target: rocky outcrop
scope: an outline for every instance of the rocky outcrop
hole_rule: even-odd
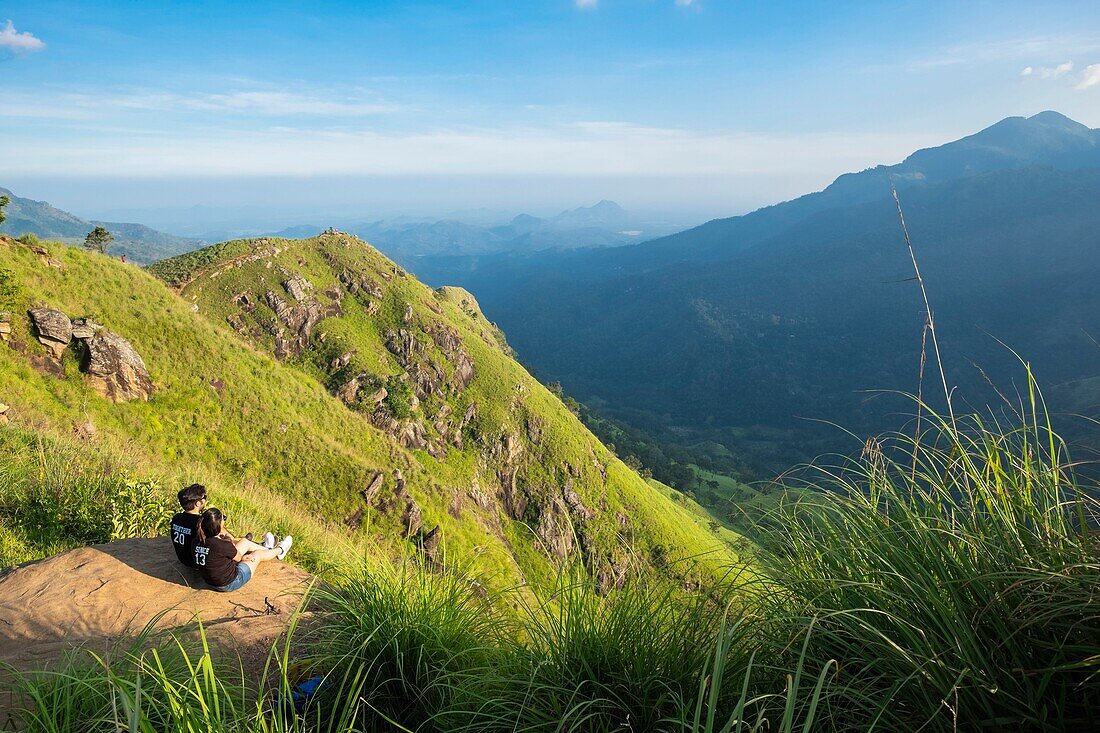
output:
[[[88,339],[92,338],[104,328],[100,324],[86,318],[72,320],[72,337],[75,339]]]
[[[115,402],[137,399],[147,400],[154,390],[153,384],[142,358],[126,339],[114,333],[105,333],[86,340],[87,348],[83,369],[88,375],[90,385],[99,393]]]
[[[0,341],[10,341],[12,332],[11,321],[11,314],[8,312],[0,312]]]
[[[288,294],[298,302],[304,301],[309,297],[309,293],[313,290],[313,285],[300,275],[291,275],[288,279],[283,281],[282,285]]]
[[[417,541],[417,545],[421,552],[425,565],[430,571],[437,572],[441,571],[443,568],[441,547],[442,543],[442,532],[440,526],[436,525],[433,529],[426,533],[419,536]]]
[[[533,414],[528,414],[526,422],[526,429],[528,438],[533,444],[537,445],[541,444],[543,429],[543,421],[541,417]]]
[[[461,338],[455,329],[441,323],[437,323],[427,329],[427,332],[446,357],[454,367],[454,373],[449,383],[453,392],[459,393],[466,389],[474,377],[474,363],[472,359],[463,347]]]
[[[411,450],[431,450],[426,430],[420,422],[413,420],[406,420],[401,422],[401,427],[397,434],[397,437],[402,446]]]
[[[422,525],[422,510],[408,491],[400,469],[394,469],[394,496],[398,506],[402,509],[401,522],[405,529],[407,538],[412,537],[418,533]]]
[[[60,359],[65,349],[72,340],[73,336],[73,325],[69,317],[60,311],[47,308],[38,308],[28,312],[35,334],[38,340],[55,359]]]
[[[4,403],[0,403],[0,425],[5,425],[9,423],[9,418],[7,414],[10,410],[10,406]]]
[[[528,499],[526,494],[518,484],[516,468],[510,466],[499,470],[497,475],[501,485],[501,501],[506,514],[510,518],[517,521],[522,520],[526,514]]]
[[[364,502],[369,506],[373,506],[381,491],[384,481],[384,476],[382,472],[378,470],[373,477],[366,488],[361,491],[360,494]]]
[[[278,323],[273,326],[275,341],[275,357],[281,360],[293,355],[300,355],[309,343],[313,330],[319,322],[326,318],[339,316],[343,312],[338,301],[323,307],[313,296],[306,297],[292,306],[274,291],[267,291],[264,297],[267,304],[275,313]],[[298,291],[305,295],[297,281],[293,279],[287,281],[293,284],[286,289]],[[290,333],[284,333],[279,325],[280,324]]]
[[[388,330],[384,333],[385,346],[409,377],[415,394],[422,401],[434,395],[443,397],[442,386],[446,377],[441,368],[428,358],[424,345],[410,330],[402,328],[396,331]]]
[[[120,335],[108,332],[99,324],[87,318],[72,320],[62,312],[48,307],[28,311],[31,324],[37,338],[46,348],[52,358],[38,357],[32,359],[32,366],[42,372],[62,379],[65,375],[59,360],[70,343],[83,343],[81,369],[88,377],[87,383],[97,392],[115,402],[137,399],[146,400],[153,394],[154,386],[143,359],[128,341]]]
[[[590,569],[596,581],[596,591],[601,595],[605,595],[613,590],[621,589],[626,583],[633,565],[628,557],[613,554],[604,557],[594,563],[594,567]]]
[[[542,541],[550,554],[561,560],[566,559],[573,551],[575,544],[573,529],[569,521],[566,509],[556,497],[551,497],[547,504],[540,508],[540,514],[535,529],[536,534]]]
[[[383,298],[384,293],[380,285],[371,279],[364,273],[356,273],[345,268],[338,274],[338,280],[350,294],[357,295],[364,294],[379,300]]]
[[[572,476],[568,476],[562,490],[562,497],[569,508],[580,520],[587,520],[591,519],[595,516],[595,512],[584,504],[580,497],[574,489],[574,481]]]

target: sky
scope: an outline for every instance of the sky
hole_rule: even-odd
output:
[[[820,188],[843,172],[899,161],[914,150],[970,134],[1005,117],[1055,109],[1091,127],[1100,127],[1100,11],[1090,2],[941,1],[755,2],[748,0],[568,0],[476,2],[69,2],[0,2],[0,185],[91,218],[122,214],[153,224],[186,217],[273,217],[324,224],[319,218],[441,213],[473,208],[543,213],[609,198],[630,209],[700,219],[732,215]]]

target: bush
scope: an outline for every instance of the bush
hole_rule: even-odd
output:
[[[165,533],[174,506],[157,482],[128,478],[120,467],[110,464],[92,465],[78,446],[62,442],[47,441],[31,434],[9,428],[0,433],[0,451],[5,454],[0,463],[0,519],[11,528],[13,535],[2,545],[6,550],[0,557],[0,565],[9,565],[82,545],[107,542],[128,537],[147,537]]]

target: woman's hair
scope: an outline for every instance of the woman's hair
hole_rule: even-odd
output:
[[[205,544],[209,538],[218,537],[222,532],[224,516],[221,510],[217,508],[208,508],[202,513],[197,533],[197,542]]]

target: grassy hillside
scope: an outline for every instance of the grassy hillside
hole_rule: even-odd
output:
[[[549,582],[561,565],[580,564],[612,585],[630,572],[705,553],[704,563],[715,567],[733,559],[728,544],[715,537],[693,511],[653,490],[588,433],[568,410],[503,351],[499,333],[472,307],[435,294],[360,241],[324,236],[313,240],[227,243],[158,265],[154,271],[175,284],[194,279],[178,294],[144,270],[61,245],[49,245],[59,270],[14,240],[0,239],[0,310],[12,313],[13,340],[0,347],[0,397],[23,438],[11,439],[12,426],[1,429],[30,466],[36,449],[26,435],[66,436],[76,428],[92,455],[112,456],[134,474],[155,479],[165,492],[183,481],[201,480],[212,487],[216,501],[239,510],[231,522],[309,533],[315,546],[301,554],[317,567],[333,564],[362,538],[372,538],[396,557],[428,543],[425,561],[464,567],[494,583]],[[31,333],[25,312],[36,306],[55,307],[72,317],[87,316],[130,341],[147,365],[156,390],[148,401],[110,402],[91,390],[72,346],[55,365]],[[290,303],[279,268],[306,278],[326,307],[338,302],[343,315],[319,321],[299,352],[280,362],[270,354],[273,338],[246,333],[274,315],[262,300],[268,288]],[[456,370],[422,328],[458,337],[441,339],[453,353],[467,353],[474,375],[462,391],[447,387],[413,405],[408,368],[421,377],[435,367],[449,381]],[[389,386],[388,421],[330,394],[342,376],[354,372]],[[346,269],[345,278],[371,278],[384,290],[373,316],[359,295],[327,296]],[[425,345],[403,368],[384,344],[385,332],[397,328]],[[245,291],[254,293],[256,305],[239,335],[226,322],[240,307],[231,298]],[[393,426],[418,422],[431,447],[406,448]],[[48,550],[24,536],[21,553],[28,557]],[[355,355],[339,369],[331,369],[332,359],[350,351]],[[475,416],[456,433],[457,422],[475,402]],[[276,247],[280,253],[244,261],[265,247]],[[381,477],[370,503],[361,494]],[[673,572],[691,574],[686,563]],[[434,423],[450,436],[445,443]]]

